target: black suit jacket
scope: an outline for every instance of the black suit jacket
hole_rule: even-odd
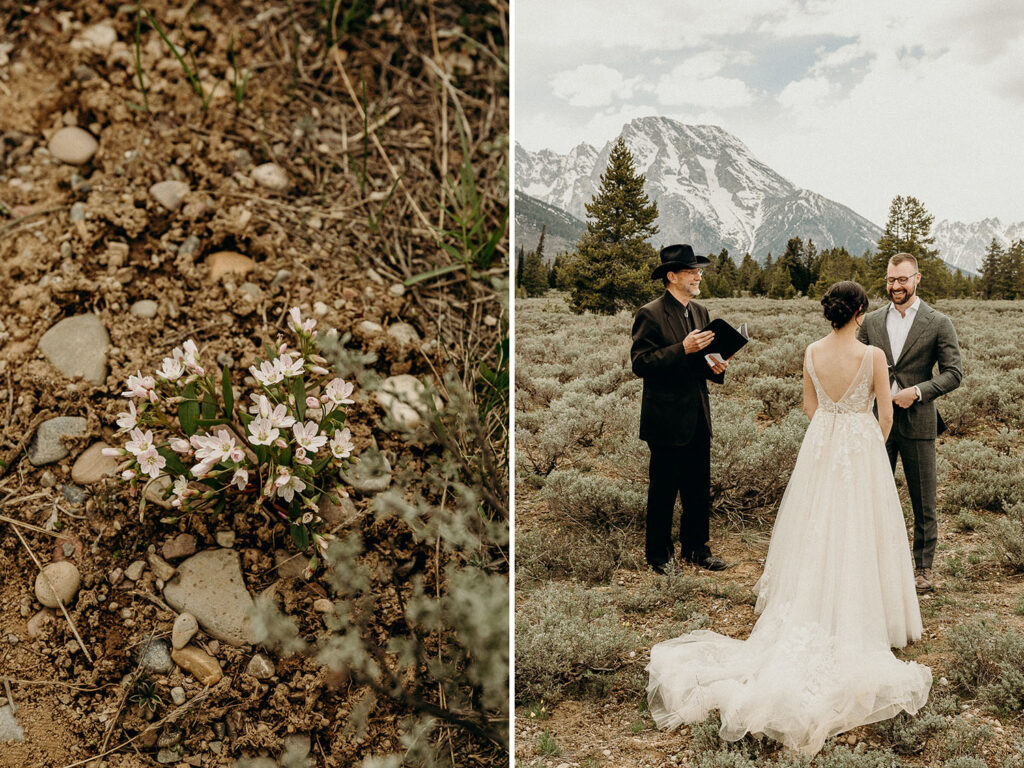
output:
[[[686,334],[679,318],[683,310],[681,303],[667,291],[660,298],[640,308],[635,317],[632,332],[631,362],[633,372],[644,380],[640,424],[640,439],[657,445],[685,445],[692,439],[699,411],[703,412],[709,431],[711,423],[706,380],[722,383],[725,374],[715,374],[708,365],[702,352],[686,355],[682,347]],[[692,328],[699,329],[706,327],[710,316],[705,308],[691,300],[689,305]]]

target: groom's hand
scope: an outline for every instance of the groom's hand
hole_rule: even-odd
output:
[[[713,341],[715,334],[711,331],[704,331],[694,330],[684,338],[683,345],[685,354],[692,354],[700,351],[707,347]]]
[[[917,399],[917,391],[915,387],[910,387],[901,390],[893,396],[893,404],[905,409],[910,407]]]

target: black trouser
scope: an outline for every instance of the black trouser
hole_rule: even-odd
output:
[[[903,466],[914,515],[913,557],[916,568],[931,568],[937,543],[938,531],[936,511],[936,461],[935,440],[904,438],[895,433],[894,429],[886,444],[891,466],[894,472],[898,456],[902,458]]]
[[[673,546],[671,532],[675,499],[679,496],[683,506],[680,528],[681,553],[683,557],[706,552],[709,538],[710,494],[710,434],[703,412],[699,413],[693,436],[685,446],[649,444],[651,452],[646,522],[646,560],[651,565],[663,565],[673,560]]]

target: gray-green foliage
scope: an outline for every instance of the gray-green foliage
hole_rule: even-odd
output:
[[[945,484],[945,505],[949,508],[983,509],[1000,513],[1005,506],[1024,501],[1024,468],[1019,455],[998,450],[976,439],[962,439],[943,447],[943,455],[953,468],[952,475]]]
[[[949,633],[949,641],[953,657],[949,673],[950,681],[966,694],[976,697],[989,706],[1002,711],[1017,712],[1024,710],[1024,637],[1016,629],[998,627],[992,617],[975,617],[955,626]]]
[[[546,581],[553,578],[570,578],[585,582],[599,583],[608,581],[619,564],[626,550],[639,547],[637,542],[623,535],[596,536],[591,532],[579,526],[572,526],[549,532],[525,530],[516,536],[517,568],[516,572],[517,586],[533,581]],[[572,546],[566,546],[566,541],[572,541]]]
[[[547,502],[549,510],[556,517],[599,529],[630,527],[636,526],[642,519],[646,504],[646,487],[620,482],[596,473],[584,473],[573,469],[551,472],[538,497]]]
[[[947,716],[954,714],[957,710],[955,697],[950,696],[933,695],[923,709],[914,715],[902,712],[894,717],[879,722],[871,726],[873,732],[881,743],[888,745],[895,752],[904,755],[918,754],[923,751],[928,741],[948,728]]]
[[[951,758],[943,763],[943,768],[987,768],[987,764],[985,760],[979,757],[965,755]]]
[[[527,599],[516,602],[516,696],[519,701],[557,701],[567,696],[599,692],[626,660],[629,652],[637,647],[638,640],[634,633],[621,625],[614,606],[607,597],[573,584],[550,583],[531,593]]]
[[[991,537],[996,549],[999,561],[1015,572],[1024,572],[1024,503],[1019,502],[1006,507],[1006,517],[993,520],[991,526]]]
[[[283,652],[313,652],[317,661],[369,688],[371,693],[350,714],[348,728],[353,735],[361,734],[376,700],[391,698],[409,714],[403,727],[404,765],[433,766],[436,762],[432,736],[441,724],[460,729],[499,751],[507,746],[509,596],[507,498],[501,467],[482,434],[476,405],[457,381],[447,380],[448,408],[427,416],[427,426],[412,437],[424,446],[419,464],[395,464],[395,489],[374,498],[373,519],[362,527],[401,542],[394,551],[376,545],[372,553],[357,530],[329,545],[325,579],[335,596],[335,610],[326,620],[328,630],[307,649],[291,618],[282,615],[272,603],[261,602],[254,620],[267,642],[279,644]],[[397,603],[402,619],[381,631],[379,616]],[[379,755],[385,766],[391,757]]]

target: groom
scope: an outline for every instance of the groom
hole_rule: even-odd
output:
[[[633,324],[631,356],[633,372],[644,380],[640,424],[640,439],[648,442],[651,453],[646,522],[646,560],[652,569],[663,574],[666,565],[673,561],[674,548],[671,536],[674,501],[680,495],[683,509],[680,527],[681,557],[708,570],[724,570],[726,562],[712,555],[708,546],[710,506],[710,448],[711,428],[707,380],[722,383],[727,363],[708,363],[702,351],[714,339],[714,333],[700,331],[709,323],[708,311],[691,300],[699,294],[703,268],[711,264],[708,259],[695,255],[690,244],[669,245],[660,252],[661,264],[652,272],[652,279],[662,279],[667,290],[660,298],[640,308]]]
[[[932,566],[938,534],[936,515],[936,463],[935,438],[945,427],[935,408],[934,399],[959,387],[962,376],[961,355],[955,331],[949,318],[922,302],[915,292],[921,279],[916,258],[909,253],[898,253],[890,258],[887,269],[886,288],[892,304],[869,313],[858,332],[859,341],[883,349],[888,362],[895,420],[886,445],[893,472],[898,458],[902,458],[914,515],[914,544],[915,582],[918,593],[932,590]],[[939,372],[932,376],[936,364]]]

